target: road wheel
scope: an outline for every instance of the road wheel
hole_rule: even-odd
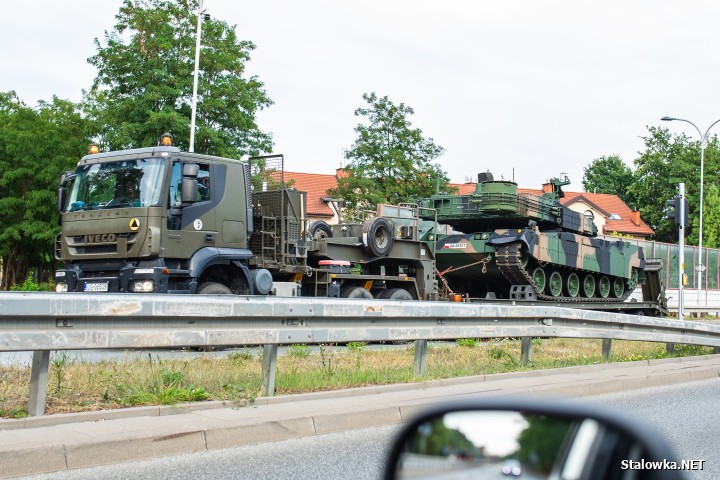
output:
[[[542,293],[545,289],[546,285],[546,276],[545,272],[542,267],[536,267],[533,271],[531,275],[533,281],[538,292]]]
[[[600,279],[597,285],[597,293],[600,298],[608,298],[610,293],[611,287],[611,283],[609,279],[605,274]]]
[[[393,230],[388,220],[382,217],[374,217],[365,222],[363,228],[363,248],[369,253],[377,257],[385,257],[390,251],[393,244]]]
[[[373,299],[372,293],[359,286],[348,286],[340,289],[340,298],[361,299]]]
[[[232,295],[233,293],[230,288],[222,284],[214,282],[207,282],[199,285],[196,291],[197,294],[214,295]]]
[[[581,286],[579,277],[576,272],[571,272],[567,277],[566,284],[566,288],[568,296],[573,298],[578,296],[580,291]]]
[[[553,271],[550,276],[548,284],[549,293],[554,297],[559,297],[562,295],[563,287],[563,282],[562,275],[557,271]]]
[[[613,296],[616,298],[621,298],[625,292],[625,280],[619,277],[616,277],[613,281]]]
[[[400,288],[390,288],[381,291],[376,297],[377,299],[390,300],[402,300],[400,301],[409,300],[413,300],[412,296],[407,290]]]
[[[587,298],[591,298],[595,295],[596,285],[595,277],[591,273],[584,276],[582,288],[583,296]]]

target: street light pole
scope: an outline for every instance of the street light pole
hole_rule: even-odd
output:
[[[192,102],[190,131],[189,152],[194,152],[195,123],[196,121],[197,94],[198,82],[199,62],[201,39],[201,30],[202,22],[206,9],[203,8],[203,0],[199,0],[197,15],[197,23],[196,42],[195,55],[194,76]]]
[[[703,205],[704,183],[704,152],[708,134],[711,128],[720,121],[719,119],[712,123],[703,134],[699,128],[691,121],[684,119],[666,116],[660,119],[663,121],[681,121],[691,124],[698,132],[700,136],[701,148],[700,181],[700,190],[699,227],[698,254],[699,262],[696,267],[697,271],[697,284],[698,292],[697,305],[700,305],[702,293],[702,278],[705,267],[703,263],[702,245],[703,239]]]

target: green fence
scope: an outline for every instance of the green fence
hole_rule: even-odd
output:
[[[665,271],[665,285],[671,288],[676,287],[679,283],[679,258],[680,249],[678,245],[652,241],[625,239],[644,248],[646,258],[659,258],[663,260]],[[702,289],[720,289],[720,249],[702,248],[702,262],[706,267],[703,273]],[[695,246],[685,246],[684,257],[684,271],[688,277],[686,288],[697,288],[697,273],[696,266],[700,263],[699,248]]]

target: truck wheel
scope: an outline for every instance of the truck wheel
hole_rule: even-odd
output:
[[[214,282],[207,282],[199,285],[196,291],[197,294],[216,295],[231,295],[234,293],[228,287],[222,284]]]
[[[400,288],[390,288],[382,291],[376,296],[377,299],[390,300],[399,300],[403,301],[408,300],[415,300],[412,296],[407,290]]]
[[[372,293],[359,286],[348,286],[340,289],[340,298],[361,299],[373,299]]]
[[[393,229],[388,220],[382,217],[374,217],[366,221],[363,226],[363,248],[369,253],[377,257],[385,257],[390,251],[393,244]]]
[[[320,240],[333,237],[332,231],[329,225],[325,221],[321,220],[318,220],[311,223],[308,229],[308,233],[311,239],[316,240]]]

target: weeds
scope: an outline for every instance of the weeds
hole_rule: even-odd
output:
[[[457,345],[462,347],[473,348],[477,346],[478,344],[478,340],[476,339],[469,338],[465,338],[463,339],[456,339],[456,343]]]
[[[543,339],[539,342],[533,341],[533,363],[520,367],[520,340],[478,342],[471,348],[472,342],[428,343],[426,375],[420,379],[413,374],[414,342],[402,348],[376,351],[359,342],[349,343],[344,351],[328,343],[312,350],[306,345],[290,346],[288,354],[277,358],[276,395],[458,377],[598,363],[602,362],[602,340],[564,339]],[[140,359],[125,358],[112,362],[89,363],[75,357],[71,360],[67,352],[59,352],[52,357],[48,388],[57,394],[47,396],[46,413],[87,411],[138,405],[160,405],[208,400],[228,400],[241,404],[252,402],[260,392],[262,364],[256,350],[229,353],[226,358],[211,358],[204,356],[171,360],[149,355]],[[27,415],[30,366],[0,366],[0,417],[21,418]],[[664,343],[634,342],[613,340],[611,356],[614,361],[640,360],[712,353],[712,348],[675,344],[675,354],[668,355]]]
[[[288,354],[300,358],[305,358],[309,356],[311,352],[311,350],[309,346],[305,344],[291,344],[288,350]]]

